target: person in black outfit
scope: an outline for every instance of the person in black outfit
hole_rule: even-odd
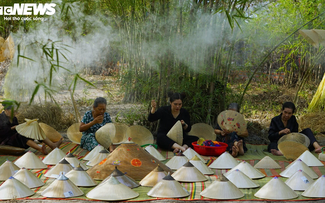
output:
[[[170,105],[161,107],[156,111],[157,104],[156,104],[155,100],[151,100],[151,110],[147,119],[151,122],[156,121],[160,119],[157,135],[157,145],[161,148],[165,150],[170,150],[175,152],[184,151],[189,147],[193,147],[192,142],[198,141],[198,137],[194,136],[190,136],[186,134],[191,130],[190,118],[189,114],[186,110],[182,108],[182,99],[185,97],[178,93],[169,93],[168,95],[170,99]],[[183,129],[183,142],[182,146],[178,144],[167,136],[167,134],[177,121],[181,122]]]
[[[274,155],[282,156],[283,154],[279,151],[277,141],[283,136],[290,133],[294,132],[298,132],[298,124],[296,118],[293,114],[295,111],[295,105],[291,102],[285,102],[282,107],[282,111],[281,114],[273,118],[271,122],[268,134],[269,134],[268,137],[270,141],[270,143],[268,146],[268,151],[272,153]],[[311,129],[307,128],[300,132],[300,133],[304,134],[310,139],[310,143],[309,147],[308,147],[310,151],[315,150],[316,154],[321,152],[321,148],[317,141],[316,140]]]

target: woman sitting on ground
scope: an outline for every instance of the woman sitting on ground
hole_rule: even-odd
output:
[[[217,141],[224,142],[228,144],[227,151],[232,154],[233,157],[237,157],[239,155],[244,155],[244,154],[247,150],[246,143],[245,145],[244,138],[247,137],[248,137],[248,133],[247,129],[242,133],[240,134],[234,131],[232,132],[226,130],[222,130],[220,126],[217,123],[217,126],[215,128],[215,134],[220,135],[221,135],[221,137],[217,137]],[[240,107],[239,106],[237,103],[231,103],[228,108],[228,110],[231,110],[239,112]]]
[[[188,147],[193,147],[192,142],[198,141],[198,137],[186,135],[191,130],[190,117],[188,112],[182,106],[182,101],[185,96],[178,93],[169,93],[168,95],[170,99],[170,105],[161,107],[156,111],[157,104],[154,99],[150,102],[152,107],[148,117],[148,120],[151,122],[156,121],[160,119],[157,135],[157,145],[161,148],[165,150],[170,150],[175,152],[179,152],[180,150],[184,152]],[[167,134],[172,127],[174,126],[177,121],[181,122],[183,129],[183,142],[181,146],[167,136]]]
[[[52,149],[56,149],[54,148],[59,147],[62,142],[62,139],[55,143],[54,143],[50,140],[47,138],[41,141],[43,142],[42,146],[39,145],[32,139],[19,134],[15,129],[18,124],[18,121],[14,114],[13,104],[7,104],[11,102],[10,101],[6,101],[1,104],[4,106],[4,110],[0,115],[0,145],[7,145],[26,149],[30,147],[31,147],[39,151],[43,154],[48,154],[47,150],[46,149],[46,145],[47,145]],[[4,104],[6,103],[7,105]]]
[[[283,154],[279,151],[277,141],[283,136],[290,133],[294,132],[298,132],[298,124],[296,118],[293,114],[295,111],[295,105],[291,102],[285,102],[282,107],[282,111],[281,114],[273,118],[271,122],[268,134],[269,134],[268,139],[269,137],[270,143],[268,146],[268,151],[272,153],[274,155],[282,156]],[[318,144],[312,131],[308,128],[307,128],[300,132],[301,133],[305,135],[310,139],[310,143],[309,147],[308,147],[310,151],[315,150],[316,154],[321,152],[321,148],[319,144]]]
[[[106,99],[102,97],[99,97],[95,99],[93,106],[93,110],[89,111],[86,112],[81,122],[80,129],[79,129],[82,134],[80,146],[85,149],[86,149],[90,151],[98,145],[98,143],[95,137],[95,134],[97,130],[106,124],[112,122],[110,116],[106,111],[106,107],[107,103]]]

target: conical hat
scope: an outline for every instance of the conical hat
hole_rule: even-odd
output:
[[[7,59],[11,59],[11,61],[13,57],[15,52],[15,47],[14,42],[10,34],[9,36],[5,41],[2,37],[1,39],[0,48],[0,62],[5,61]]]
[[[159,165],[157,167],[146,176],[139,182],[141,186],[145,186],[152,187],[155,185],[164,178],[167,174]]]
[[[85,187],[89,187],[97,185],[97,184],[88,174],[82,167],[79,166],[75,168],[74,169],[69,171],[66,175],[67,179],[68,177],[70,181],[72,181],[76,186]]]
[[[91,166],[97,165],[99,163],[103,160],[109,155],[109,151],[108,151],[105,149],[102,150],[93,158],[88,162],[87,163],[86,165]]]
[[[112,176],[104,183],[99,185],[89,192],[87,193],[86,197],[92,199],[108,201],[117,201],[131,199],[136,197],[140,195],[139,194],[128,187],[122,184],[113,176]]]
[[[82,135],[82,131],[81,133],[79,129],[81,123],[75,123],[69,127],[67,131],[67,136],[73,143],[80,144]]]
[[[254,168],[269,169],[274,169],[281,168],[281,166],[270,157],[269,156],[265,156],[264,158],[259,161],[259,162],[255,164]]]
[[[301,170],[299,170],[291,176],[285,183],[293,190],[302,191],[306,190],[309,186],[315,182],[310,176]]]
[[[177,198],[186,197],[190,195],[190,193],[178,182],[171,176],[169,175],[167,175],[152,188],[147,194],[148,196],[164,198]]]
[[[230,169],[238,165],[239,163],[236,159],[227,152],[225,152],[219,156],[210,166],[209,164],[209,168],[222,169]]]
[[[219,114],[217,119],[218,123],[218,124],[222,130],[227,130],[232,132],[234,131],[240,134],[246,131],[246,127],[247,129],[246,122],[243,115],[236,111],[230,110],[225,110]]]
[[[66,161],[70,163],[70,165],[74,168],[79,166],[80,165],[84,170],[88,170],[88,167],[83,163],[78,160],[73,154],[69,153],[65,156]]]
[[[156,148],[151,145],[150,145],[146,147],[145,148],[146,151],[157,159],[161,161],[166,160],[166,158],[162,156]]]
[[[274,177],[259,190],[253,195],[256,196],[256,197],[264,199],[274,199],[278,200],[293,199],[298,197],[298,195],[287,185],[277,177]]]
[[[97,145],[94,149],[89,152],[83,159],[84,160],[90,160],[94,158],[101,150],[106,149],[101,145]]]
[[[201,157],[196,151],[191,148],[187,148],[189,149],[185,150],[183,154],[190,160],[191,159],[196,155],[203,163],[206,163],[206,160]]]
[[[108,123],[106,124],[97,130],[95,134],[97,142],[105,148],[108,149],[112,143],[112,139],[114,138],[116,132],[115,125],[112,123]]]
[[[177,155],[172,157],[166,164],[166,166],[173,170],[176,170],[180,168],[186,163],[190,160],[184,155],[182,153],[181,155]]]
[[[320,197],[324,198],[325,196],[325,192],[324,194],[325,188],[325,175],[322,175],[302,193],[302,196],[309,197]]]
[[[59,177],[50,184],[50,185],[40,194],[45,197],[56,198],[64,198],[75,197],[83,195],[84,193],[71,181],[62,173],[61,173]]]
[[[14,199],[26,197],[30,196],[34,194],[34,191],[32,190],[22,183],[14,178],[15,177],[11,177],[5,181],[0,187],[0,198],[1,200],[10,199]]]
[[[115,169],[114,165],[118,165],[119,169],[135,180],[140,180],[143,178],[155,168],[159,165],[167,172],[171,172],[171,170],[161,162],[157,159],[152,156],[138,145],[134,143],[135,144],[122,144],[119,146],[103,160],[103,161],[89,169],[87,172],[92,178],[102,180],[112,173]]]
[[[66,154],[60,149],[58,148],[56,148],[50,152],[42,161],[44,164],[49,165],[55,165],[61,160],[63,159],[61,158],[64,158]]]
[[[34,188],[42,186],[45,184],[43,181],[38,178],[30,171],[27,169],[23,168],[19,170],[13,177],[18,180],[24,184],[28,187],[30,188]]]
[[[119,144],[124,142],[128,140],[127,139],[131,136],[128,133],[128,128],[129,128],[126,124],[120,123],[114,123],[115,129],[116,130],[115,133],[114,137],[112,139],[113,144]]]
[[[47,168],[47,167],[33,152],[29,151],[27,152],[17,160],[16,159],[15,163],[18,167],[23,168],[23,167],[29,169],[40,169]]]
[[[28,138],[30,138],[38,140],[44,140],[46,137],[45,133],[39,125],[37,121],[39,119],[32,119],[34,120],[26,119],[25,120],[26,122],[19,125],[17,125],[15,129],[16,129],[18,133]]]
[[[105,183],[110,177],[110,176],[114,176],[119,182],[132,189],[133,188],[140,186],[136,181],[124,173],[117,169],[117,166],[115,166],[115,170],[105,179],[101,182],[101,184]]]
[[[40,127],[41,127],[45,134],[48,139],[55,143],[56,142],[60,141],[62,138],[61,134],[53,128],[50,126],[44,123],[39,123]]]
[[[299,33],[311,44],[315,47],[317,48],[319,47],[319,43],[322,41],[321,37],[317,34],[318,33],[312,30],[299,30]]]
[[[308,166],[324,166],[324,164],[318,159],[308,150],[305,151],[305,152],[298,157],[298,159],[300,159]]]
[[[200,138],[204,138],[206,140],[216,140],[216,135],[212,126],[209,125],[204,123],[197,123],[193,125],[192,124],[191,131],[187,134],[191,135],[196,136]]]
[[[68,161],[64,158],[62,160],[48,171],[46,172],[45,177],[54,178],[58,178],[61,172],[67,173],[68,172],[73,169],[73,168]]]
[[[278,147],[280,151],[286,158],[290,160],[294,160],[298,158],[304,151],[308,150],[308,148],[310,141],[308,137],[301,133],[291,133],[281,137],[278,142]]]
[[[207,179],[200,171],[189,162],[188,162],[185,164],[179,169],[172,174],[172,177],[176,180],[182,182],[195,182],[206,181]]]
[[[194,166],[203,174],[207,175],[211,175],[215,173],[206,165],[195,155],[190,161],[191,164],[192,162],[193,166]]]
[[[168,137],[174,141],[178,144],[182,146],[183,144],[183,130],[182,125],[180,121],[177,121],[172,128],[171,128],[167,134],[167,138]]]
[[[8,160],[7,161],[3,163],[0,167],[0,181],[4,181],[6,180],[15,174],[19,169],[19,167],[15,165],[15,164]]]
[[[216,199],[237,199],[243,197],[244,195],[233,183],[229,181],[225,178],[223,178],[215,181],[200,193],[200,195],[207,198]]]
[[[129,132],[127,133],[132,139],[132,141],[140,146],[147,144],[152,144],[154,143],[154,139],[152,133],[146,128],[142,126],[138,125],[132,125],[134,126],[130,126],[127,131]]]
[[[257,169],[255,168],[245,161],[243,161],[235,167],[233,168],[225,174],[226,178],[229,174],[229,173],[237,169],[238,169],[250,178],[253,179],[257,179],[265,177],[265,175]]]
[[[237,169],[231,172],[227,175],[227,179],[233,183],[237,188],[255,188],[260,186],[256,183],[246,175],[238,169]]]
[[[312,178],[314,179],[318,178],[318,175],[309,167],[302,161],[302,160],[298,159],[283,171],[279,174],[283,177],[287,177],[288,178],[290,177],[299,170],[301,170],[305,172],[307,174]]]

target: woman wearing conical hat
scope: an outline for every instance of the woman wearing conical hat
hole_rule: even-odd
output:
[[[46,145],[47,145],[52,149],[59,147],[62,142],[62,139],[57,142],[53,143],[52,141],[47,138],[46,137],[43,141],[42,139],[43,144],[44,145],[40,146],[36,143],[35,143],[33,139],[29,138],[26,137],[18,133],[15,128],[18,124],[17,118],[11,113],[14,112],[14,103],[11,101],[3,101],[2,104],[4,108],[4,110],[0,115],[0,145],[6,145],[23,148],[27,149],[27,148],[31,147],[39,151],[44,154],[47,154]]]
[[[82,134],[80,145],[81,147],[90,151],[94,148],[99,144],[96,139],[95,136],[96,131],[103,126],[108,123],[112,123],[110,116],[106,111],[106,107],[107,103],[106,99],[102,97],[99,97],[95,99],[93,106],[93,110],[89,111],[86,112],[82,120],[80,125],[80,129],[79,129]]]
[[[168,93],[170,105],[161,107],[156,111],[157,104],[156,104],[155,100],[151,100],[151,110],[147,119],[151,122],[155,121],[160,120],[157,135],[157,145],[161,148],[166,150],[170,150],[176,152],[180,151],[185,151],[188,147],[192,147],[191,143],[197,141],[199,137],[186,135],[191,130],[190,117],[188,112],[182,106],[182,101],[185,95],[178,93]],[[179,121],[180,121],[182,125],[183,133],[183,141],[182,145],[177,143],[167,136],[168,131]]]

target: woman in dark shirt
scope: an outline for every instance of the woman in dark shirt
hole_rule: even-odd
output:
[[[177,153],[179,150],[184,151],[189,147],[193,147],[191,143],[197,141],[198,137],[194,136],[190,136],[185,133],[191,130],[190,118],[189,114],[186,110],[182,108],[182,102],[183,96],[178,93],[172,93],[168,95],[170,98],[170,106],[166,106],[160,107],[156,112],[156,104],[155,100],[152,100],[151,103],[152,108],[147,119],[151,122],[156,121],[160,119],[159,126],[157,134],[157,145],[161,148],[167,150],[171,150]],[[183,142],[182,146],[178,144],[167,136],[167,134],[177,121],[181,122],[183,129]]]
[[[268,134],[269,134],[268,139],[269,137],[270,143],[268,146],[268,151],[272,153],[274,155],[282,156],[283,154],[279,151],[277,141],[283,136],[290,133],[294,132],[298,132],[298,124],[296,118],[293,114],[295,111],[295,105],[291,102],[285,102],[282,107],[282,111],[281,114],[273,118],[271,122]],[[321,152],[321,148],[319,144],[318,144],[312,131],[308,128],[307,128],[302,131],[299,133],[305,134],[310,140],[309,150],[311,151],[315,149],[316,154]]]

